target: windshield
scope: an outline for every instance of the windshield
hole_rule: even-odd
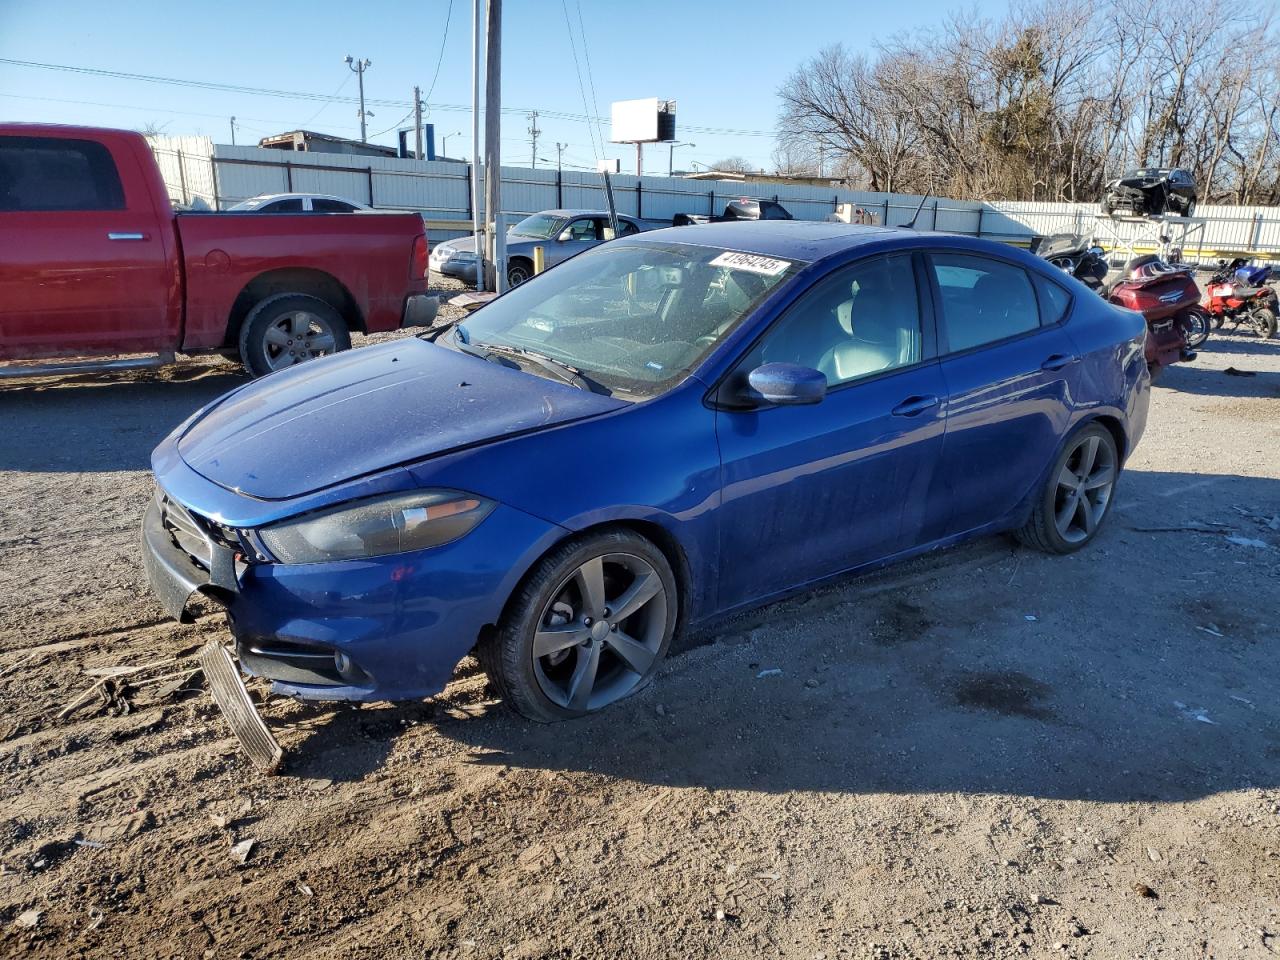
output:
[[[558,232],[558,225],[562,222],[563,218],[545,214],[534,214],[524,219],[509,229],[509,233],[539,239],[549,239]]]
[[[481,309],[458,328],[458,340],[478,346],[485,344],[532,351],[574,368],[612,392],[640,397],[655,396],[681,380],[743,320],[766,295],[802,267],[803,263],[680,243],[659,244],[621,240],[574,257],[543,276],[515,288]]]

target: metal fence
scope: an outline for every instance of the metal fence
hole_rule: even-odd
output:
[[[200,202],[222,210],[242,200],[265,193],[300,192],[335,194],[382,209],[416,210],[432,221],[431,240],[436,242],[468,234],[473,202],[469,163],[268,150],[252,146],[214,145],[208,138],[153,138],[152,145],[172,197],[184,203]],[[1162,225],[1098,219],[1096,204],[965,201],[922,197],[780,183],[690,180],[681,178],[615,175],[612,182],[619,211],[657,225],[669,222],[676,213],[719,213],[728,201],[745,196],[778,200],[799,219],[827,220],[840,204],[851,203],[875,213],[882,224],[904,225],[919,211],[918,228],[984,237],[1024,245],[1038,237],[1066,231],[1097,236],[1104,246],[1151,249],[1158,245]],[[1206,260],[1227,254],[1280,259],[1280,208],[1201,205],[1181,244],[1188,259]],[[589,172],[502,167],[503,199],[507,222],[549,208],[604,208],[603,177]]]

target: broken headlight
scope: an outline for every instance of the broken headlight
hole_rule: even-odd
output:
[[[288,565],[376,557],[424,549],[448,543],[467,534],[485,518],[494,507],[493,501],[457,491],[436,489],[390,495],[345,504],[259,529],[256,536],[277,560]]]

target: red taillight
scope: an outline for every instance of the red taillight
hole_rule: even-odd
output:
[[[414,241],[412,249],[410,269],[410,280],[420,280],[428,277],[428,247],[426,235],[418,235]]]

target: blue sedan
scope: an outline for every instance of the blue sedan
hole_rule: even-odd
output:
[[[186,617],[195,593],[225,605],[243,669],[298,697],[365,701],[419,698],[438,692],[473,648],[507,702],[527,717],[548,722],[597,710],[637,690],[653,676],[676,632],[857,571],[1003,530],[1042,550],[1068,554],[1095,538],[1109,511],[1122,464],[1143,433],[1150,395],[1142,316],[1114,307],[1048,264],[1010,247],[968,238],[825,223],[761,222],[682,227],[622,238],[579,256],[494,300],[435,342],[409,339],[340,354],[248,383],[190,417],[154,453],[157,495],[144,520],[144,557],[153,586],[173,616]]]

